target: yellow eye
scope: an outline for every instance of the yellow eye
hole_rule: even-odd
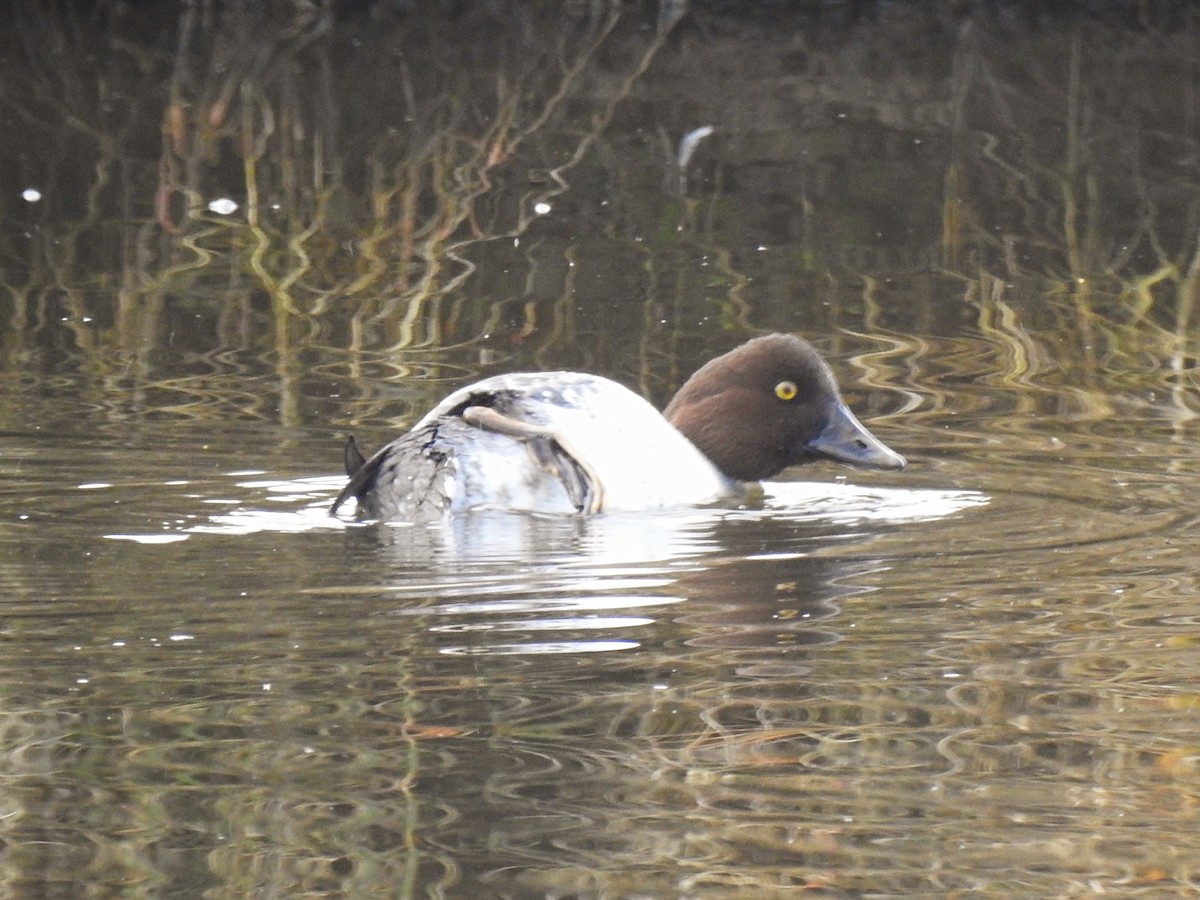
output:
[[[777,397],[785,401],[789,401],[797,397],[798,389],[795,383],[791,381],[782,381],[776,385],[774,391]]]

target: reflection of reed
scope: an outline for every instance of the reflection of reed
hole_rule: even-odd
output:
[[[1126,36],[1116,60],[1084,52],[1112,38],[1101,30],[1078,24],[1024,37],[1027,53],[1007,57],[996,44],[1007,36],[984,29],[963,44],[961,54],[972,62],[956,67],[956,161],[950,169],[943,258],[955,268],[972,260],[1002,281],[1049,280],[1074,304],[1082,344],[1106,330],[1111,341],[1159,345],[1161,353],[1174,358],[1177,346],[1187,343],[1200,264],[1197,251],[1200,198],[1194,187],[1200,152],[1192,126],[1194,95],[1182,108],[1156,88],[1157,66],[1174,66],[1180,74],[1193,73],[1191,37]],[[1040,42],[1063,49],[1064,53],[1040,53],[1030,46]],[[1115,315],[1102,309],[1116,295]]]
[[[187,6],[154,23],[174,35],[169,53],[124,33],[120,15],[77,18],[32,2],[14,29],[28,66],[8,68],[0,79],[0,108],[40,159],[28,167],[48,199],[18,212],[2,240],[8,328],[0,352],[10,370],[28,353],[67,343],[86,372],[143,382],[162,374],[163,356],[252,357],[275,379],[279,419],[303,421],[306,377],[348,378],[363,395],[345,405],[348,420],[377,417],[385,402],[370,383],[444,358],[447,378],[511,352],[522,365],[594,365],[637,374],[644,392],[661,400],[728,333],[774,328],[912,340],[914,367],[922,340],[944,334],[965,306],[1005,367],[998,381],[1026,391],[1056,376],[1038,357],[1063,358],[1097,391],[1119,361],[1148,356],[1188,416],[1200,259],[1193,49],[1185,32],[1117,32],[1106,25],[1053,19],[1024,33],[1003,17],[912,8],[883,22],[866,17],[829,28],[798,14],[792,39],[773,39],[757,24],[699,8],[672,31],[685,4],[665,4],[659,29],[640,29],[632,3],[468,5],[449,24],[442,12],[341,19],[313,4]],[[716,130],[694,149],[683,194],[646,133],[669,144],[711,122]],[[925,36],[951,19],[947,40],[931,50]],[[1165,77],[1187,87],[1170,98],[1158,89]],[[534,204],[552,199],[556,214],[541,220]],[[222,197],[238,205],[232,214],[208,209]],[[501,332],[483,351],[463,350]]]
[[[470,248],[498,237],[517,239],[538,218],[533,201],[558,195],[664,43],[672,20],[637,44],[611,41],[618,24],[638,25],[619,3],[553,9],[534,29],[519,24],[528,13],[476,7],[455,16],[453,31],[437,15],[377,16],[391,32],[381,35],[370,18],[335,22],[328,6],[182,8],[172,56],[123,39],[114,19],[75,34],[50,10],[25,11],[20,34],[32,59],[45,35],[54,34],[65,63],[19,73],[3,96],[8,107],[54,141],[65,131],[86,134],[97,177],[88,186],[85,218],[59,217],[30,266],[5,272],[17,326],[51,316],[66,294],[81,351],[141,355],[172,327],[166,319],[178,303],[268,305],[270,329],[248,334],[255,348],[273,353],[286,422],[301,350],[330,343],[348,349],[352,369],[375,355],[477,340],[498,317],[492,297],[467,303],[455,290],[474,271]],[[143,83],[119,82],[143,104],[161,102],[154,190],[146,193],[150,159],[138,155],[149,139],[146,115],[111,126],[97,107],[103,102],[71,87],[83,73],[66,62],[85,47],[102,70],[106,63],[139,66]],[[104,300],[71,296],[96,267],[117,276],[112,333],[86,327],[88,307]],[[83,259],[82,250],[106,229],[121,245],[119,265]],[[101,77],[119,81],[124,71],[105,71]],[[61,97],[43,105],[22,98]],[[146,90],[158,78],[167,90]]]
[[[976,326],[1004,352],[999,383],[1012,385],[1033,406],[1038,390],[1058,391],[1062,380],[1072,383],[1062,401],[1086,419],[1110,416],[1111,377],[1141,357],[1157,359],[1157,382],[1169,384],[1176,413],[1185,420],[1193,415],[1187,385],[1195,380],[1194,300],[1200,267],[1196,167],[1200,154],[1192,124],[1195,96],[1182,108],[1155,87],[1164,69],[1173,69],[1195,89],[1192,39],[1140,34],[1123,35],[1116,56],[1087,51],[1108,46],[1114,36],[1104,27],[1067,21],[1038,34],[1021,34],[1021,53],[1011,53],[1011,36],[995,23],[978,22],[958,48],[951,83],[952,158],[946,169],[939,257],[944,271],[965,283],[964,300],[977,309]]]
[[[491,97],[481,95],[465,66],[448,83],[425,77],[405,59],[391,74],[376,69],[370,76],[397,87],[409,133],[398,139],[399,122],[386,121],[363,139],[370,148],[361,163],[349,162],[335,152],[336,123],[354,115],[335,99],[342,93],[327,83],[316,93],[294,56],[309,43],[321,53],[320,72],[329,80],[331,41],[322,38],[330,23],[315,19],[300,24],[315,30],[291,45],[272,44],[267,53],[245,45],[244,23],[223,19],[202,28],[190,14],[182,24],[181,51],[198,37],[238,61],[229,74],[209,72],[195,85],[176,68],[165,136],[160,197],[181,194],[189,199],[188,218],[202,218],[212,172],[203,165],[223,137],[241,161],[245,220],[226,220],[228,245],[242,250],[246,267],[270,300],[275,316],[275,348],[281,372],[288,371],[298,318],[329,320],[349,309],[350,346],[361,348],[368,328],[378,332],[370,344],[398,349],[447,343],[439,307],[440,298],[471,270],[468,262],[453,270],[462,246],[489,236],[498,221],[484,222],[479,201],[493,189],[491,178],[548,119],[618,18],[612,13],[592,34],[563,33],[558,67],[564,74],[560,83],[537,84],[535,64],[497,71]],[[429,67],[448,75],[447,48],[434,42]],[[346,169],[354,169],[368,190],[357,195],[348,186]],[[172,177],[182,155],[185,181]],[[319,99],[311,109],[301,100],[310,95]],[[267,64],[271,53],[281,58],[278,67]],[[367,207],[352,208],[360,196]],[[312,172],[311,183],[297,173]],[[187,110],[200,120],[189,124]],[[283,207],[286,219],[272,214]],[[347,242],[357,253],[344,254]]]

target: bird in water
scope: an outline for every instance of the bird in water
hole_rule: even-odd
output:
[[[872,435],[845,405],[830,368],[810,344],[794,335],[772,334],[755,338],[704,365],[686,381],[660,415],[645,399],[608,378],[572,372],[519,373],[490,377],[451,393],[407,432],[365,459],[351,436],[343,454],[349,480],[331,508],[334,514],[353,496],[358,518],[397,521],[426,521],[478,509],[577,514],[735,503],[745,499],[753,485],[789,467],[823,459],[869,468],[901,469],[907,461]]]

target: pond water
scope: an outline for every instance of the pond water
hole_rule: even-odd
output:
[[[1200,563],[1196,291],[1200,289],[1200,17],[1190,4],[1136,4],[1052,15],[1033,2],[996,11],[903,4],[766,4],[751,16],[729,4],[522,3],[194,8],[135,15],[124,5],[28,3],[0,48],[0,587],[0,881],[11,896],[783,897],[800,895],[1165,896],[1200,891]],[[453,387],[494,372],[571,367],[614,377],[661,405],[699,363],[771,329],[804,334],[826,353],[860,418],[911,462],[904,472],[859,472],[824,464],[784,473],[756,508],[570,518],[484,513],[439,526],[358,524],[329,517],[347,432],[371,447],[395,435]]]

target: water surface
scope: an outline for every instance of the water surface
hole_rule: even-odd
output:
[[[619,4],[430,6],[426,11],[165,13],[133,20],[118,7],[28,6],[3,47],[0,405],[0,761],[0,877],[13,895],[595,897],[1174,895],[1200,889],[1200,638],[1196,451],[1197,15],[1185,4],[1059,18],[1020,4],[992,14],[835,4],[738,16],[720,5],[663,5],[661,16]],[[487,513],[439,527],[358,524],[329,518],[346,432],[374,447],[450,390],[481,375],[532,368],[578,368],[616,378],[660,404],[703,360],[768,329],[801,333],[821,346],[871,430],[912,461],[903,473],[867,473],[820,465],[784,474],[758,508],[573,519]],[[682,168],[679,140],[710,125]]]

